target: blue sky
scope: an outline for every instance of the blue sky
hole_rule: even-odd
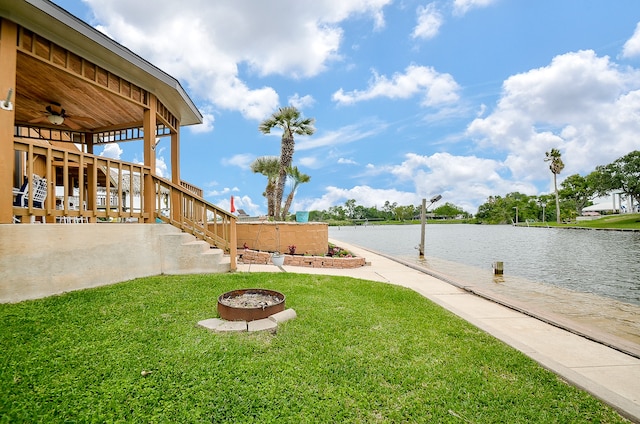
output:
[[[472,213],[491,196],[518,191],[532,196],[551,192],[552,178],[543,156],[552,148],[559,148],[566,166],[558,179],[577,173],[584,175],[640,147],[640,0],[444,0],[440,1],[386,0],[271,0],[267,2],[246,0],[161,0],[133,2],[129,0],[58,0],[54,2],[102,31],[179,80],[206,118],[204,124],[181,130],[181,178],[204,189],[206,199],[226,209],[233,194],[236,207],[252,215],[266,214],[265,177],[251,172],[248,165],[259,156],[279,154],[281,132],[267,137],[258,131],[259,123],[281,106],[294,105],[307,117],[316,118],[316,134],[297,138],[294,162],[312,181],[299,187],[292,210],[323,210],[354,198],[359,205],[382,207],[385,201],[417,205],[436,194]],[[142,150],[136,142],[108,148],[103,154],[139,162]],[[160,166],[169,163],[168,141],[159,143]]]

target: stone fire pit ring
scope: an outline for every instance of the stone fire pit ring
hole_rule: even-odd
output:
[[[285,310],[285,296],[281,293],[276,291],[264,289],[240,289],[224,293],[218,297],[217,311],[221,318],[228,321],[251,321],[263,319]]]

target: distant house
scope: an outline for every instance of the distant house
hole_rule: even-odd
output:
[[[606,201],[604,202],[598,202],[593,205],[586,207],[582,209],[582,214],[586,216],[590,214],[598,214],[598,215],[607,213],[611,214],[616,213],[620,210],[615,208],[612,201]]]
[[[180,179],[180,130],[182,126],[202,123],[202,115],[177,80],[48,0],[5,0],[0,9],[0,185],[0,301],[13,301],[121,281],[147,275],[195,272],[221,272],[235,269],[235,216],[205,201],[201,189]],[[139,141],[144,164],[135,164],[94,155],[95,148],[111,143],[125,143]],[[171,150],[171,177],[167,180],[156,174],[156,146],[160,141]]]
[[[583,215],[594,214],[592,213],[605,214],[623,213],[632,212],[640,212],[639,208],[640,205],[634,203],[630,196],[626,196],[621,193],[614,193],[609,196],[596,199],[595,200],[593,205],[583,208],[582,213]]]

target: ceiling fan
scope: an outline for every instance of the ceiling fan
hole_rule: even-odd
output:
[[[91,118],[73,117],[67,114],[64,108],[57,102],[51,102],[45,109],[43,112],[45,115],[29,121],[31,123],[49,123],[58,126],[63,124],[69,128],[77,130],[81,129],[83,126],[76,121],[85,122],[89,122]]]

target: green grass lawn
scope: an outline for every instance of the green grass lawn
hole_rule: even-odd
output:
[[[530,223],[530,226],[574,227],[600,229],[640,229],[640,214],[634,213],[627,214],[603,216],[600,218],[594,220],[584,221],[575,221],[568,223],[557,224],[556,221],[543,223],[542,222]],[[523,226],[528,225],[525,223],[521,223],[518,225]]]
[[[580,227],[595,228],[629,229],[640,229],[640,214],[624,214],[622,215],[604,216],[604,217],[591,221],[581,221],[577,223]]]
[[[474,423],[625,422],[616,412],[588,394],[569,385],[533,361],[410,290],[384,284],[341,277],[269,273],[153,277],[38,300],[0,306],[0,359],[0,423],[114,422],[202,423],[243,422],[267,423],[394,422]],[[216,298],[228,290],[256,287],[276,290],[287,295],[286,306],[296,310],[298,318],[281,324],[276,334],[260,333],[217,334],[196,326],[197,321],[216,316]]]

